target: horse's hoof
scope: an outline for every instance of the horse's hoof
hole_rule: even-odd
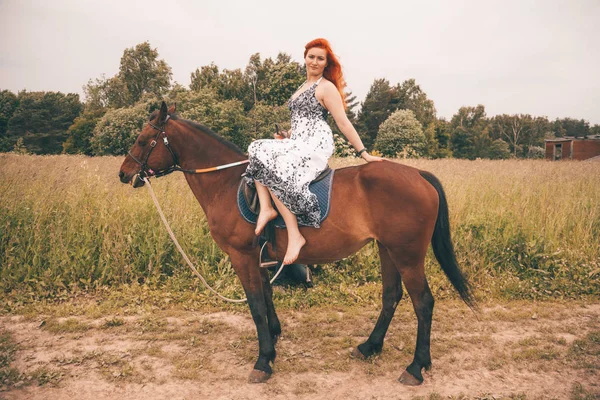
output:
[[[398,380],[401,384],[408,386],[419,386],[419,385],[424,382],[419,380],[418,379],[411,375],[408,371],[404,371]]]
[[[399,382],[405,385],[410,386],[416,386],[421,385],[423,381],[421,379],[421,381],[416,378],[412,375],[406,371],[404,371],[400,377],[398,379]]]
[[[251,373],[249,377],[249,383],[263,383],[267,381],[270,378],[271,374],[266,372],[255,369],[251,372]]]
[[[361,360],[365,360],[368,358],[357,348],[359,347],[357,347],[352,350],[351,355],[354,358]]]

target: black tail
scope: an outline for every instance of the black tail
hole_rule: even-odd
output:
[[[432,185],[438,193],[439,199],[439,205],[437,218],[432,239],[432,246],[434,254],[442,269],[463,300],[471,309],[475,310],[477,306],[471,292],[471,287],[467,280],[459,268],[456,258],[451,239],[447,200],[442,186],[439,180],[432,174],[426,171],[420,171],[420,175]]]

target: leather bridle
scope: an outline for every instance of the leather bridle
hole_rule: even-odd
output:
[[[161,128],[149,122],[147,123],[158,132],[150,143],[150,148],[142,161],[133,155],[129,149],[128,155],[136,162],[140,165],[140,170],[136,175],[141,179],[152,176],[157,177],[166,175],[176,171],[182,171],[189,172],[182,169],[179,165],[178,159],[173,150],[170,146],[165,129],[165,127],[170,117],[168,114]],[[156,146],[162,134],[163,142],[171,154],[173,161],[173,165],[163,170],[155,171],[148,166],[148,160],[152,152]]]
[[[143,181],[146,177],[159,177],[167,175],[173,172],[180,171],[186,173],[192,173],[196,174],[210,172],[237,166],[250,162],[249,160],[245,160],[223,165],[201,169],[190,170],[181,168],[178,158],[169,143],[165,129],[167,123],[170,118],[169,114],[160,128],[150,122],[147,123],[158,132],[150,143],[150,148],[142,161],[133,155],[129,149],[128,154],[136,163],[140,164],[140,171],[134,175],[134,179],[132,179],[132,185],[136,186],[136,183]],[[163,170],[155,171],[148,166],[148,160],[152,152],[158,143],[161,136],[164,144],[169,151],[172,157],[173,165]]]

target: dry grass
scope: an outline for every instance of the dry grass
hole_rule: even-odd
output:
[[[4,311],[16,310],[32,300],[64,301],[79,293],[92,290],[95,296],[110,299],[110,308],[137,309],[148,304],[162,309],[175,302],[188,309],[199,306],[229,309],[204,290],[186,268],[160,223],[150,199],[144,189],[136,191],[116,179],[122,157],[44,156],[0,154],[0,285]],[[600,163],[528,161],[402,160],[406,164],[433,172],[444,184],[449,203],[453,235],[459,262],[474,283],[479,298],[577,298],[599,295],[600,289]],[[210,237],[205,217],[180,173],[154,181],[154,188],[178,237],[199,269],[217,289],[227,296],[239,297],[243,292],[227,259]],[[275,291],[277,303],[295,309],[323,305],[378,304],[380,287],[378,255],[374,245],[368,245],[356,255],[333,264],[321,266],[316,270],[317,287],[309,291],[298,290]],[[426,261],[429,281],[437,297],[455,297],[454,293],[430,253]],[[337,168],[358,164],[359,160],[335,159],[330,163]],[[95,309],[99,315],[106,311],[101,306]],[[152,291],[160,287],[160,297]]]

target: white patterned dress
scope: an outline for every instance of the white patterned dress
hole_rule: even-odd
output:
[[[320,224],[320,210],[316,196],[308,189],[310,182],[316,178],[327,166],[328,161],[334,151],[334,144],[332,132],[326,120],[327,111],[315,97],[315,91],[322,77],[309,88],[288,103],[291,114],[291,134],[289,138],[256,140],[248,148],[249,164],[244,175],[248,183],[253,185],[255,180],[268,187],[287,208],[297,216],[299,224],[318,228]]]

